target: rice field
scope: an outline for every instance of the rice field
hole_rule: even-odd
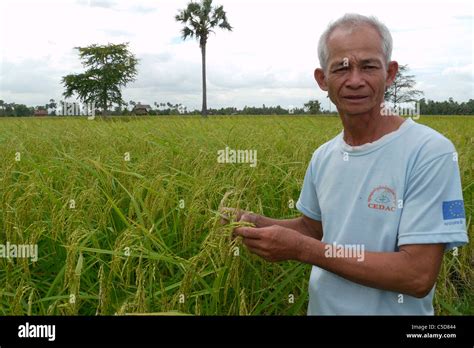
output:
[[[38,245],[38,261],[25,258],[0,258],[0,315],[101,315],[154,314],[231,315],[305,315],[308,301],[307,286],[311,266],[294,262],[268,263],[251,254],[236,240],[230,238],[231,228],[220,225],[217,210],[223,205],[242,208],[277,218],[289,218],[299,216],[294,204],[298,198],[307,164],[314,150],[342,130],[337,117],[272,116],[258,117],[172,117],[117,118],[89,120],[85,118],[0,118],[0,244]],[[457,255],[446,253],[436,289],[435,308],[437,314],[474,314],[473,243],[460,249]],[[474,183],[474,117],[425,117],[417,121],[426,124],[444,134],[453,141],[458,151],[470,239],[474,238],[471,224]],[[217,152],[226,148],[257,150],[258,163],[254,168],[247,163],[217,163]]]

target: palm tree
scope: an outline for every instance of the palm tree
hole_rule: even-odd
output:
[[[223,9],[223,6],[212,7],[212,0],[203,0],[199,3],[193,2],[188,3],[187,8],[183,10],[180,10],[179,14],[175,17],[176,21],[183,23],[185,27],[181,30],[183,41],[189,37],[198,39],[200,45],[202,58],[202,85],[203,91],[202,114],[203,118],[207,116],[207,103],[206,80],[206,46],[209,35],[215,27],[232,31],[232,27],[227,20],[226,13]]]

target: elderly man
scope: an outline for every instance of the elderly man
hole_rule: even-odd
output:
[[[362,315],[433,315],[433,293],[444,252],[468,242],[457,156],[453,144],[439,133],[410,119],[394,116],[383,116],[381,109],[386,88],[394,81],[398,68],[397,62],[391,61],[392,39],[388,29],[376,19],[355,14],[347,14],[328,27],[320,38],[318,52],[321,67],[315,70],[314,75],[319,87],[328,93],[331,100],[337,107],[344,131],[315,151],[307,169],[297,207],[303,215],[296,219],[279,220],[243,211],[238,211],[238,220],[256,223],[256,228],[246,227],[235,228],[234,233],[243,237],[243,242],[249,250],[269,261],[296,260],[313,265],[309,283],[309,315],[357,314]]]

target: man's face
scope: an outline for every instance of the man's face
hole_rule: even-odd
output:
[[[376,108],[380,111],[380,104],[383,102],[385,87],[391,84],[395,75],[398,66],[396,62],[391,62],[388,68],[388,74],[382,47],[382,39],[376,30],[368,25],[356,27],[351,32],[345,28],[337,28],[330,35],[327,42],[329,55],[328,60],[327,71],[323,72],[320,68],[315,72],[315,76],[321,88],[328,91],[330,99],[337,107],[340,113],[347,115],[355,115],[364,114]]]

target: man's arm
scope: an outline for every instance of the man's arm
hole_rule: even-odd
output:
[[[278,261],[291,259],[317,266],[351,281],[370,287],[401,293],[420,298],[425,297],[435,284],[439,272],[444,250],[444,244],[417,244],[401,246],[398,252],[365,252],[363,261],[358,261],[358,257],[327,257],[325,253],[327,244],[315,239],[301,234],[294,230],[278,226],[272,226],[261,228],[241,227],[235,229],[235,233],[243,237],[243,243],[254,253],[269,261]]]
[[[325,256],[325,243],[307,239],[302,247],[300,261],[315,265],[351,281],[367,286],[406,294],[419,298],[425,297],[433,287],[437,279],[444,252],[444,244],[417,244],[401,246],[398,252],[365,252],[363,262],[355,258],[343,258],[339,257],[331,258]]]

